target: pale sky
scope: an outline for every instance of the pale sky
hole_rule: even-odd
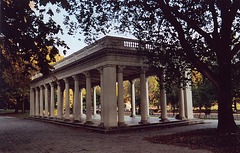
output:
[[[64,24],[63,23],[63,15],[66,14],[67,16],[67,12],[65,10],[61,9],[61,13],[55,13],[53,18],[57,23],[61,25],[64,31],[64,35],[58,34],[57,36],[61,38],[62,41],[63,39],[70,48],[70,50],[67,50],[66,56],[65,54],[64,57],[66,57],[79,50],[83,48],[88,45],[84,42],[84,36],[79,35],[79,34],[74,36],[70,35],[67,34],[68,30],[66,29]],[[114,31],[110,33],[107,35],[112,36],[117,36],[121,37],[130,38],[134,39],[135,37],[130,34],[118,34]],[[47,9],[50,8],[55,12],[55,11],[57,8],[57,6],[52,5],[48,4],[45,8]],[[59,48],[61,56],[62,54],[63,56],[63,52],[64,48]],[[105,36],[103,34],[99,39]],[[81,41],[78,40],[80,37]],[[73,17],[72,19],[74,19]]]

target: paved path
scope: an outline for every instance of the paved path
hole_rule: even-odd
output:
[[[216,127],[217,123],[216,121],[209,121],[208,120],[206,124],[202,124],[190,126],[186,126],[171,128],[159,130],[155,130],[132,132],[121,134],[104,134],[93,132],[88,131],[81,129],[75,129],[36,121],[19,119],[11,117],[0,116],[0,152],[15,153],[15,152],[22,153],[26,153],[30,152],[35,153],[48,153],[52,152],[61,153],[75,153],[79,152],[96,153],[131,153],[135,152],[144,153],[148,152],[151,153],[157,153],[162,152],[166,153],[181,152],[187,153],[193,152],[197,153],[210,152],[205,150],[191,150],[191,148],[174,146],[159,144],[154,144],[147,141],[143,140],[143,138],[148,136],[161,134],[163,135],[175,133],[190,130],[212,127]]]

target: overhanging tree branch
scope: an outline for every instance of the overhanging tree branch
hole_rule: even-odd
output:
[[[236,45],[235,46],[232,50],[230,56],[232,58],[234,58],[232,57],[240,51],[240,43],[239,43]]]
[[[172,14],[173,12],[176,18],[177,17],[185,21],[185,23],[186,21],[188,25],[194,29],[201,35],[205,38],[209,45],[212,46],[214,45],[213,39],[209,36],[211,35],[209,34],[204,31],[199,27],[197,26],[198,24],[197,22],[191,19],[185,15],[181,14],[177,9],[169,6],[165,4],[164,3],[165,7],[167,7],[170,11],[171,9]],[[161,0],[160,4],[162,2]]]
[[[219,39],[220,38],[218,34],[218,29],[219,27],[217,19],[217,15],[216,10],[214,4],[215,6],[214,0],[211,1],[209,7],[210,5],[210,10],[212,14],[214,25],[213,37],[216,39]]]
[[[162,7],[161,8],[164,14],[166,19],[175,27],[179,35],[179,39],[183,48],[186,53],[188,58],[194,65],[198,70],[206,76],[207,76],[210,81],[216,86],[219,86],[217,79],[217,77],[203,62],[199,60],[193,52],[191,45],[189,44],[185,38],[184,33],[184,31],[181,24],[179,23],[175,17],[168,8],[163,1],[160,1]]]

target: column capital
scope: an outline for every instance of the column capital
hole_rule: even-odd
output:
[[[30,91],[32,91],[32,93],[35,89],[36,88],[30,87]]]
[[[100,67],[96,69],[99,71],[100,75],[104,74],[103,73],[103,67]]]
[[[53,87],[54,87],[54,82],[50,82],[50,86]]]
[[[112,67],[116,68],[116,65],[112,64],[106,64],[108,65],[104,65],[103,68],[108,67]]]
[[[65,83],[69,83],[69,79],[67,78],[65,78],[63,79]]]
[[[41,89],[39,90],[43,90],[43,85],[42,85],[38,87]]]
[[[59,81],[57,81],[57,85],[60,86],[61,84],[61,82]]]
[[[126,66],[119,65],[118,68],[118,73],[123,73],[123,70]]]
[[[35,91],[39,91],[39,87],[35,87]]]
[[[141,69],[141,74],[145,74],[147,69],[149,68],[142,66]]]
[[[49,84],[48,83],[43,85],[45,88],[45,89],[49,87]]]
[[[87,71],[82,73],[84,74],[86,78],[90,78],[91,77],[90,72]]]
[[[72,76],[74,80],[75,81],[79,81],[79,75],[76,75]]]
[[[133,80],[129,80],[129,81],[131,84],[135,84],[136,80],[137,79],[131,79]]]

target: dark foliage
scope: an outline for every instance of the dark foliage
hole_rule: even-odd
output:
[[[43,14],[45,10],[38,9],[37,5],[34,5],[34,1],[26,0],[1,0],[1,25],[0,29],[1,35],[0,43],[1,47],[0,58],[1,71],[10,67],[16,63],[21,61],[25,64],[24,74],[28,74],[33,70],[40,70],[40,73],[47,74],[51,68],[49,64],[50,62],[55,60],[54,57],[58,52],[57,46],[68,47],[65,43],[58,38],[54,36],[56,34],[62,31],[61,27],[51,18],[51,10],[48,10],[48,14],[50,14],[50,18],[45,22],[43,21],[44,17]],[[49,55],[50,59],[47,59],[47,55]],[[48,47],[51,47],[50,51]]]

